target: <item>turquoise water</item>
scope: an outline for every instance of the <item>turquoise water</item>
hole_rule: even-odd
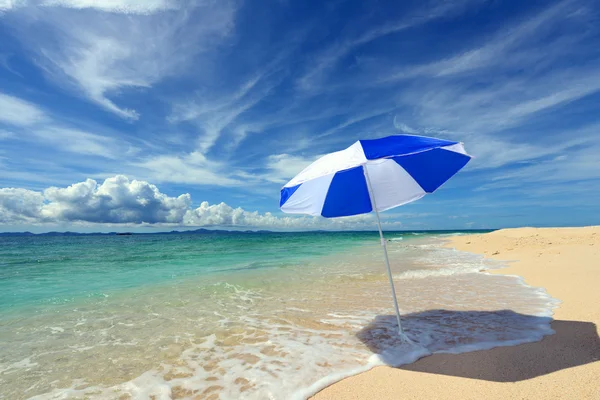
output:
[[[382,363],[401,364],[434,352],[457,352],[536,340],[551,332],[548,324],[554,302],[543,290],[527,287],[518,278],[484,274],[481,270],[501,267],[478,256],[441,247],[441,240],[452,232],[387,232],[388,247],[401,310],[405,317],[407,332],[415,344],[408,349],[395,339],[395,319],[386,318],[393,310],[377,232],[315,233],[232,233],[111,236],[58,236],[0,237],[0,399],[222,399],[305,398],[326,383]]]
[[[235,273],[254,269],[279,268],[297,264],[308,259],[338,252],[343,253],[357,246],[378,242],[378,234],[373,232],[308,232],[304,233],[226,233],[204,234],[163,234],[120,236],[113,235],[0,237],[0,303],[3,311],[26,305],[43,305],[67,303],[82,297],[102,296],[109,292],[175,280],[198,275],[224,272]],[[443,234],[446,232],[390,232],[385,235],[391,238],[406,238]]]
[[[333,250],[343,252],[363,242],[375,239],[377,235],[370,233],[341,233],[337,234],[315,233],[283,234],[274,233],[234,234],[168,234],[120,236],[0,237],[0,303],[5,311],[10,308],[28,305],[41,305],[66,303],[85,296],[100,296],[113,291],[170,281],[198,275],[225,272],[233,273],[246,270],[269,268],[283,268],[311,257],[329,254]]]

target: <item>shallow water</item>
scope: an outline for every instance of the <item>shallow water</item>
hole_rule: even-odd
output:
[[[548,324],[555,302],[542,290],[526,286],[516,277],[486,274],[478,271],[501,267],[478,256],[441,247],[440,235],[389,234],[388,247],[405,329],[412,345],[399,341],[389,288],[377,236],[371,233],[316,233],[308,234],[245,234],[62,237],[0,238],[0,399],[48,399],[79,398],[102,399],[179,399],[194,398],[225,399],[304,398],[328,383],[379,364],[400,365],[434,352],[458,352],[533,341],[552,332]]]

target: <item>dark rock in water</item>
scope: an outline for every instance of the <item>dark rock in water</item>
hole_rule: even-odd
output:
[[[129,236],[133,235],[132,233],[128,232],[118,232],[120,233],[116,233],[116,235],[121,236]]]

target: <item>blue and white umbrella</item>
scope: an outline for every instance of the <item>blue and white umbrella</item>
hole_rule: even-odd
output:
[[[375,211],[389,279],[391,286],[400,331],[402,335],[400,316],[385,243],[378,213],[419,199],[428,193],[432,193],[467,164],[471,157],[466,152],[462,143],[427,137],[411,135],[396,135],[373,140],[360,140],[344,150],[328,154],[318,159],[302,171],[282,188],[280,202],[281,210],[287,213],[305,214],[330,218],[362,214]]]

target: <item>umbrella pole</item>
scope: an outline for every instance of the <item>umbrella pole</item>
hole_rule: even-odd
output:
[[[365,177],[367,182],[369,195],[372,205],[372,207],[376,214],[379,233],[382,247],[383,247],[384,257],[387,269],[387,273],[392,293],[393,300],[395,308],[399,331],[400,337],[406,337],[402,328],[399,308],[394,284],[388,257],[386,240],[384,238],[383,234],[379,215],[376,204],[375,198],[371,184],[370,178],[367,170],[366,165],[363,165],[363,169]]]

